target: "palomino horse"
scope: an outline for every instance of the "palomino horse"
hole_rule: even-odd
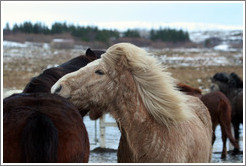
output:
[[[50,94],[50,89],[55,82],[64,75],[77,70],[94,60],[99,58],[103,51],[93,51],[87,49],[86,54],[75,58],[57,67],[51,68],[46,70],[38,76],[33,78],[26,86],[23,94],[15,95],[4,100],[4,126],[3,124],[4,132],[4,162],[88,162],[89,156],[89,139],[82,118],[89,110],[77,110],[69,100]],[[12,131],[17,131],[17,133],[12,133]],[[44,129],[40,131],[39,127]],[[14,122],[18,119],[18,123]]]
[[[13,163],[28,162],[33,163],[46,162],[50,163],[57,162],[88,162],[89,154],[89,141],[87,132],[83,120],[75,106],[67,100],[57,95],[46,93],[18,93],[4,99],[3,104],[3,163]]]
[[[236,140],[238,141],[239,137],[239,125],[242,124],[243,124],[243,83],[241,79],[234,73],[232,73],[229,75],[225,73],[217,73],[213,76],[212,81],[213,83],[217,84],[218,87],[220,91],[224,93],[228,98],[230,100],[232,111],[231,116],[231,120],[234,130]]]
[[[116,120],[123,138],[126,139],[126,145],[117,153],[128,153],[128,160],[120,160],[123,162],[210,162],[212,151],[212,125],[210,116],[206,107],[198,98],[186,95],[177,90],[173,79],[168,72],[164,71],[162,66],[154,57],[148,56],[147,52],[133,45],[126,43],[122,43],[111,46],[103,55],[101,59],[94,61],[78,71],[68,74],[63,77],[52,87],[51,91],[71,100],[77,107],[82,107],[90,110],[90,116],[93,120],[103,113],[109,112]]]
[[[231,109],[230,102],[228,99],[222,92],[218,91],[211,92],[207,94],[203,95],[202,94],[200,89],[191,87],[191,86],[181,83],[180,83],[176,85],[179,89],[189,95],[195,96],[200,98],[202,102],[206,105],[210,113],[212,121],[213,135],[213,145],[216,138],[215,134],[215,130],[218,124],[220,124],[221,128],[223,147],[221,158],[225,158],[227,153],[226,143],[227,139],[227,137],[235,148],[234,153],[237,153],[239,150],[239,146],[237,142],[232,135],[231,128]]]

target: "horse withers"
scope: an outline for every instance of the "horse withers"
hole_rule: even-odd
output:
[[[123,146],[119,146],[118,152],[118,156],[127,157],[117,161],[126,162],[180,162],[184,163],[199,162],[207,163],[211,161],[212,147],[212,124],[210,115],[206,107],[198,98],[186,95],[182,93],[175,88],[175,81],[168,72],[163,70],[163,68],[154,57],[149,56],[145,51],[131,44],[125,43],[121,43],[112,46],[103,54],[101,59],[94,61],[78,71],[68,74],[63,77],[52,87],[51,92],[56,93],[70,100],[78,107],[90,110],[89,114],[92,119],[98,118],[104,113],[108,112],[114,117],[118,124],[122,135],[121,141],[125,139]]]

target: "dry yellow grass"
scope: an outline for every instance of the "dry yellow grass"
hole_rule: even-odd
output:
[[[224,72],[229,73],[234,72],[238,74],[242,79],[243,77],[243,68],[240,66],[206,66],[202,67],[173,67],[168,69],[176,79],[177,79],[181,82],[185,83],[194,87],[199,88],[203,90],[203,93],[207,93],[207,90],[210,88],[211,84],[211,79],[209,78],[213,77],[214,74],[218,72]]]

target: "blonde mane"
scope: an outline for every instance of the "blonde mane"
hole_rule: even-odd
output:
[[[175,79],[171,77],[171,75],[153,56],[149,56],[147,52],[131,44],[127,43],[120,43],[112,46],[106,52],[102,57],[103,61],[108,65],[116,69],[120,67],[124,67],[128,69],[132,74],[138,89],[140,95],[148,112],[152,115],[157,122],[163,124],[167,126],[173,123],[184,120],[188,119],[192,115],[188,107],[186,102],[187,96],[182,93],[175,88],[176,84]]]

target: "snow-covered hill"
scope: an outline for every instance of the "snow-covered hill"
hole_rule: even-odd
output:
[[[241,49],[243,45],[243,31],[241,30],[222,30],[220,31],[194,31],[189,33],[191,41],[195,42],[196,43],[202,43],[207,47],[214,47],[214,49],[223,51],[227,51],[230,49]]]

